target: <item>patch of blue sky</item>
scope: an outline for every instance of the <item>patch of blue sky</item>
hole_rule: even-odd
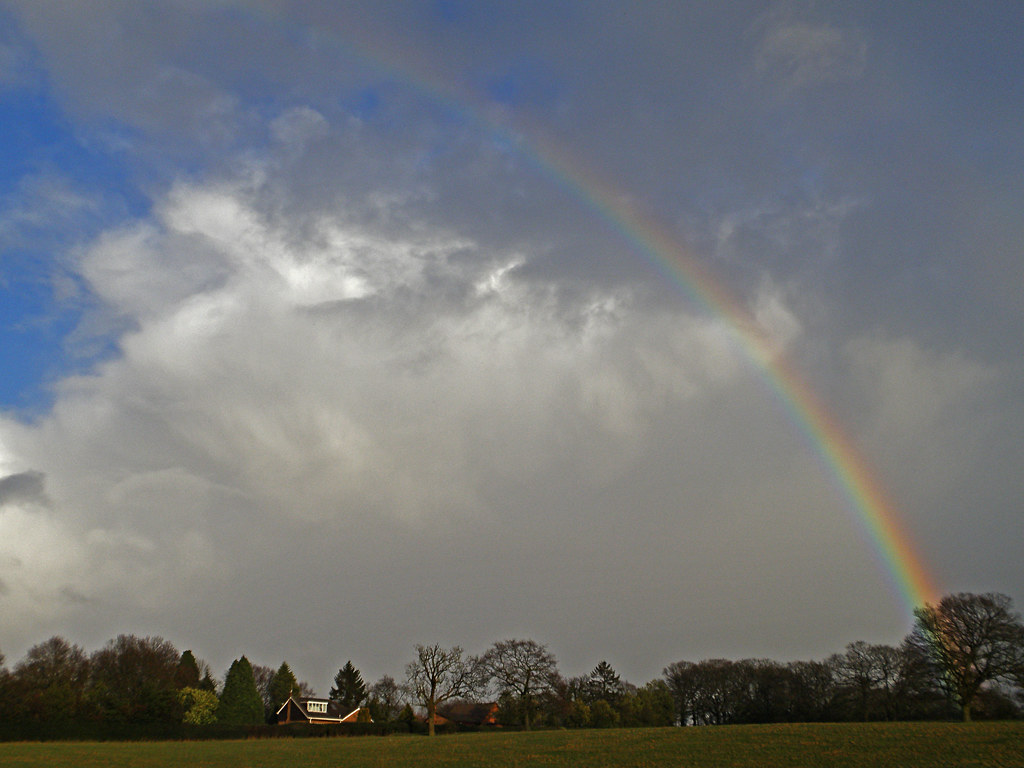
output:
[[[55,379],[71,369],[64,340],[78,324],[79,312],[61,301],[55,294],[52,264],[36,258],[11,256],[5,253],[3,267],[0,273],[0,410],[13,411],[24,416],[31,416],[49,408],[53,395],[50,385]]]
[[[457,23],[466,19],[469,14],[469,8],[467,3],[456,0],[435,0],[433,7],[436,16],[442,21],[448,23]]]
[[[119,329],[82,333],[83,318],[95,311],[96,303],[79,277],[67,270],[61,260],[24,252],[3,253],[0,265],[0,411],[27,420],[49,411],[55,396],[54,385],[66,376],[88,372],[100,362],[118,354]]]
[[[35,89],[7,89],[0,99],[0,193],[6,193],[15,188],[21,178],[47,160],[52,148],[68,136],[68,130],[55,106],[44,93]]]
[[[151,202],[134,184],[125,154],[118,149],[117,128],[89,129],[89,139],[84,139],[45,91],[39,87],[8,88],[0,102],[0,126],[4,126],[0,146],[0,371],[0,409],[28,417],[47,411],[53,400],[52,384],[69,373],[84,371],[113,352],[114,339],[90,338],[86,346],[70,342],[91,300],[86,286],[72,273],[66,256],[72,249],[89,243],[103,230],[147,213]]]
[[[95,196],[94,210],[114,208],[131,215],[138,215],[148,210],[148,202],[131,180],[123,147],[131,144],[131,139],[124,128],[117,126],[91,126],[77,130],[45,89],[32,86],[5,90],[0,102],[0,195],[7,196],[16,191],[26,178],[43,174],[59,177],[80,194]],[[119,201],[117,206],[108,205],[113,198]]]
[[[344,105],[348,112],[354,116],[362,120],[370,120],[378,113],[381,107],[381,93],[375,88],[365,88],[356,92],[344,100]]]

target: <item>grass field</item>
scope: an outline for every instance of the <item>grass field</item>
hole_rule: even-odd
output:
[[[750,766],[764,767],[868,767],[935,768],[945,766],[999,767],[1024,766],[1024,722],[989,723],[807,724],[658,729],[557,731],[526,733],[485,733],[439,736],[433,739],[417,736],[188,742],[42,743],[0,743],[0,764],[6,768],[46,766],[74,766],[83,768],[266,767],[411,768],[549,766],[693,766],[703,768]]]

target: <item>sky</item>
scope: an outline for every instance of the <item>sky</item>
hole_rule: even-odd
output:
[[[1024,218],[1023,14],[1018,2],[602,2],[149,0],[60,3],[0,0],[0,648],[10,665],[54,633],[94,650],[119,633],[163,636],[224,672],[236,656],[276,668],[284,659],[322,694],[348,658],[372,681],[387,673],[399,679],[418,642],[480,651],[513,636],[546,643],[566,675],[582,675],[602,660],[639,685],[673,661],[712,658],[821,659],[854,641],[897,644],[913,623],[900,564],[930,579],[935,594],[998,591],[1024,601]],[[841,475],[855,459],[887,501],[874,511],[906,537],[894,556]]]

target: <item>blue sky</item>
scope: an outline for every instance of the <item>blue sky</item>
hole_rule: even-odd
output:
[[[100,148],[79,132],[52,92],[35,51],[20,42],[6,44],[8,69],[3,73],[4,97],[0,105],[0,117],[6,128],[0,154],[0,191],[3,211],[4,253],[0,284],[4,300],[0,305],[0,352],[6,374],[0,382],[0,404],[26,417],[43,412],[53,401],[52,385],[70,373],[87,370],[101,353],[103,344],[84,346],[75,342],[89,300],[61,252],[130,214],[140,214],[147,204],[127,174],[122,156]]]
[[[717,656],[822,657],[857,639],[898,643],[909,622],[850,512],[725,319],[691,301],[609,212],[630,207],[652,219],[755,318],[848,432],[893,500],[926,566],[944,591],[999,591],[1023,599],[1022,520],[1024,266],[1021,12],[1016,3],[697,3],[283,2],[94,2],[59,5],[3,0],[0,14],[0,478],[25,477],[0,486],[0,648],[10,660],[55,632],[92,648],[120,631],[163,635],[223,668],[240,653],[274,667],[284,658],[317,688],[349,657],[370,677],[399,674],[415,643],[435,641],[480,650],[501,637],[526,636],[548,643],[570,675],[606,659],[638,684],[672,661]],[[595,204],[589,179],[602,179],[605,208]]]

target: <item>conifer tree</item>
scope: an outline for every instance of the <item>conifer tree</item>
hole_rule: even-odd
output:
[[[367,690],[360,673],[349,660],[339,671],[334,679],[334,686],[330,692],[330,698],[337,701],[343,713],[351,712],[360,706],[367,699]]]
[[[270,684],[270,698],[275,712],[283,705],[290,695],[294,693],[297,697],[300,694],[298,682],[287,662],[283,662],[275,674]]]
[[[185,650],[181,656],[175,674],[175,683],[177,688],[198,688],[200,681],[200,671],[198,663],[194,655],[191,650]]]
[[[224,689],[217,710],[217,722],[224,724],[247,725],[264,723],[264,705],[256,685],[252,667],[245,655],[232,663],[225,679]]]
[[[591,690],[591,694],[594,700],[605,700],[614,705],[623,694],[624,688],[619,676],[607,661],[603,660],[590,673],[589,683]]]

